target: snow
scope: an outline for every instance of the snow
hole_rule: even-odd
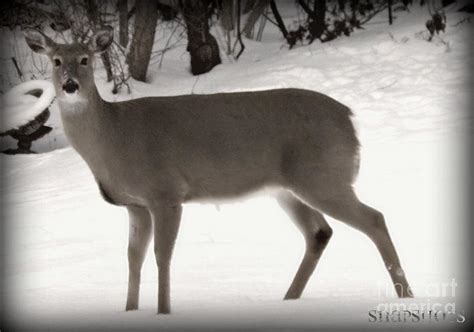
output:
[[[0,123],[0,133],[3,133],[9,130],[18,128],[28,123],[33,120],[46,109],[51,105],[55,97],[55,92],[53,84],[51,82],[43,80],[32,80],[20,84],[9,90],[5,95],[1,96],[0,101],[1,108],[0,108],[2,120]],[[30,94],[30,93],[36,90],[41,90],[41,94],[39,98]]]
[[[468,109],[472,87],[465,65],[473,58],[468,41],[472,22],[455,25],[467,15],[448,9],[448,30],[430,43],[420,38],[427,16],[426,9],[414,5],[410,13],[398,12],[393,27],[386,26],[386,12],[350,38],[341,38],[331,43],[300,46],[290,51],[283,47],[279,33],[268,23],[261,43],[245,40],[247,49],[237,63],[224,57],[224,63],[198,78],[189,75],[185,45],[167,53],[160,71],[156,69],[159,58],[153,58],[148,83],[132,82],[133,95],[111,95],[103,70],[96,70],[100,93],[108,100],[121,100],[149,95],[171,95],[225,91],[259,90],[280,87],[300,87],[323,92],[351,107],[362,145],[362,162],[356,189],[362,200],[383,212],[406,274],[416,297],[408,300],[396,299],[389,277],[373,244],[362,234],[333,219],[329,219],[334,234],[300,300],[281,301],[304,253],[303,238],[271,197],[262,197],[220,206],[194,204],[186,205],[172,265],[172,315],[156,315],[157,272],[151,250],[144,265],[139,312],[125,312],[127,273],[126,255],[128,224],[126,211],[103,203],[89,170],[72,148],[55,149],[65,146],[57,114],[52,115],[57,143],[43,142],[35,148],[48,152],[40,155],[2,156],[6,182],[1,192],[6,204],[6,280],[8,287],[2,295],[8,301],[7,318],[17,326],[30,330],[65,327],[133,330],[137,328],[186,330],[245,329],[291,330],[343,327],[379,328],[406,327],[451,328],[464,325],[449,322],[391,323],[369,323],[369,310],[391,305],[411,305],[423,309],[455,304],[457,313],[465,310],[472,281],[465,270],[467,239],[466,218],[468,173],[466,140],[470,132]],[[284,19],[290,23],[296,15],[283,6]],[[447,286],[454,281],[457,285],[454,289]],[[449,292],[435,292],[445,287]]]

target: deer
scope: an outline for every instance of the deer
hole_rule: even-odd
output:
[[[314,91],[292,88],[257,91],[148,97],[119,102],[107,102],[100,96],[94,80],[94,56],[106,50],[113,41],[113,28],[101,26],[87,43],[58,44],[39,30],[29,29],[24,31],[26,42],[33,51],[47,56],[52,64],[52,77],[65,133],[71,145],[91,170],[103,199],[109,203],[126,208],[129,216],[128,263],[128,287],[125,310],[138,310],[141,270],[152,237],[158,274],[158,314],[170,314],[170,272],[172,255],[180,224],[184,203],[238,198],[269,188],[275,189],[276,200],[301,232],[305,242],[304,255],[284,300],[299,299],[333,233],[324,215],[340,221],[362,232],[376,245],[399,297],[413,297],[382,213],[360,201],[355,193],[354,184],[360,165],[360,145],[352,119],[351,109],[328,96]]]

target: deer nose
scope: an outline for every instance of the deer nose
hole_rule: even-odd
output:
[[[64,85],[63,83],[63,90],[67,93],[73,93],[79,89],[79,85],[74,81],[72,79],[68,79]]]

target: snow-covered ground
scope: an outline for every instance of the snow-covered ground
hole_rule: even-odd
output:
[[[190,75],[186,68],[188,61],[184,45],[167,53],[160,71],[156,69],[156,58],[150,67],[148,84],[133,82],[133,97],[266,89],[281,87],[300,87],[323,92],[351,107],[362,144],[362,164],[356,187],[359,195],[367,203],[384,212],[391,234],[416,297],[410,300],[396,300],[389,277],[375,248],[364,235],[335,220],[329,219],[334,235],[301,299],[297,301],[281,301],[295,273],[304,249],[303,238],[271,197],[263,197],[221,206],[192,204],[186,206],[172,266],[172,315],[156,316],[157,273],[151,250],[143,270],[140,311],[124,312],[127,278],[126,254],[128,227],[126,211],[103,202],[87,166],[71,148],[55,149],[66,145],[55,105],[51,121],[55,130],[50,142],[45,139],[35,146],[38,151],[52,151],[37,155],[0,157],[4,166],[5,186],[0,190],[6,205],[6,273],[7,288],[1,295],[7,302],[7,318],[16,326],[27,329],[76,327],[131,330],[135,328],[207,330],[213,328],[288,330],[323,327],[369,327],[385,329],[395,327],[458,327],[466,326],[455,322],[369,323],[369,311],[391,304],[409,304],[425,312],[450,308],[472,320],[465,308],[472,281],[465,270],[467,253],[466,196],[468,174],[466,141],[470,131],[469,100],[472,89],[467,64],[473,58],[468,41],[472,22],[457,24],[469,14],[447,11],[448,31],[430,43],[420,37],[429,13],[415,5],[409,13],[397,13],[394,26],[386,26],[386,12],[349,38],[287,50],[275,28],[268,24],[261,43],[245,40],[247,50],[237,63],[224,56],[224,64],[197,78]],[[126,93],[113,97],[103,79],[103,72],[98,70],[97,82],[104,99],[130,99]],[[294,13],[282,8],[286,21],[291,24]]]

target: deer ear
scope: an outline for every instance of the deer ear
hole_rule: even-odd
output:
[[[32,29],[28,29],[24,31],[25,39],[29,47],[35,52],[41,54],[48,54],[56,44],[55,42],[41,32],[37,30]]]
[[[113,38],[113,29],[107,26],[97,31],[90,39],[88,43],[88,47],[91,51],[95,53],[99,53],[103,52],[112,44]]]

